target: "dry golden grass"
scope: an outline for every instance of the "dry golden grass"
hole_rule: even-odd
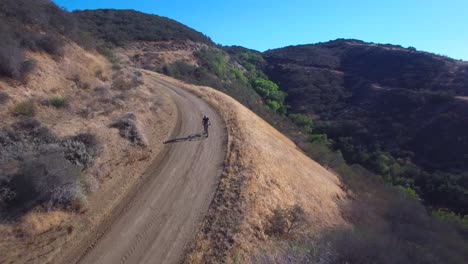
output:
[[[30,236],[36,236],[44,233],[50,230],[55,227],[57,227],[69,220],[72,216],[69,213],[61,211],[55,211],[51,212],[36,212],[30,213],[24,216],[21,221],[20,226],[21,230],[26,234]]]
[[[189,263],[230,262],[234,257],[243,263],[263,243],[267,244],[271,238],[266,234],[269,219],[276,208],[287,208],[298,205],[304,209],[309,226],[308,230],[316,234],[327,229],[346,224],[342,218],[337,202],[345,198],[339,179],[333,174],[303,154],[291,141],[252,112],[230,97],[211,88],[189,85],[161,76],[164,80],[178,85],[196,94],[208,102],[219,111],[226,123],[228,134],[228,153],[225,163],[225,170],[218,190],[202,229],[198,234],[197,241],[187,259]]]

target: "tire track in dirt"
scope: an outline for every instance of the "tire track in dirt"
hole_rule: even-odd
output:
[[[167,154],[156,164],[152,164],[143,177],[148,179],[132,198],[119,215],[115,217],[100,238],[81,256],[78,263],[175,263],[181,261],[188,246],[194,237],[215,193],[222,172],[225,153],[226,135],[224,123],[217,113],[205,102],[196,96],[169,83],[159,82],[161,86],[169,91],[178,107],[179,115],[179,124],[175,135],[178,140],[169,144]],[[210,118],[213,125],[210,129],[210,136],[206,138],[199,136],[202,130],[201,118],[206,113]]]

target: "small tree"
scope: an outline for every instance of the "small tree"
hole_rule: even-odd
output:
[[[302,114],[290,114],[289,116],[292,121],[297,125],[305,130],[310,133],[311,132],[313,131],[314,125],[312,118],[310,116]]]
[[[295,205],[292,207],[287,209],[277,208],[273,211],[273,215],[270,219],[269,227],[267,231],[270,235],[275,236],[284,236],[290,234],[292,230],[296,229],[305,221],[305,217],[304,210],[299,205]]]

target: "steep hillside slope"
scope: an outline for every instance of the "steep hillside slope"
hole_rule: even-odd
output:
[[[393,45],[378,45],[355,40],[337,40],[313,45],[292,46],[281,49],[267,51],[263,55],[267,63],[265,73],[287,93],[286,103],[291,106],[291,112],[310,115],[316,121],[315,133],[326,133],[333,141],[334,147],[340,150],[349,162],[362,164],[377,173],[384,175],[390,182],[414,188],[429,205],[448,208],[463,215],[467,213],[468,203],[466,174],[468,162],[468,104],[461,99],[468,93],[468,63]]]
[[[102,56],[94,52],[86,51],[69,40],[62,39],[60,54],[53,55],[41,50],[22,50],[25,61],[34,61],[34,65],[20,81],[6,77],[0,79],[0,164],[0,263],[46,262],[52,260],[92,232],[133,186],[150,162],[162,149],[164,141],[173,129],[177,115],[176,109],[168,94],[154,88],[154,83],[139,72],[132,69],[112,69],[112,65]]]
[[[225,161],[225,168],[219,187],[193,250],[188,258],[189,262],[197,263],[230,262],[235,258],[241,262],[248,262],[250,255],[256,252],[262,247],[266,248],[277,235],[284,235],[281,224],[276,225],[273,215],[279,211],[287,211],[293,208],[300,208],[301,216],[296,222],[285,216],[289,236],[294,237],[303,234],[319,234],[328,229],[346,226],[346,222],[342,219],[338,203],[345,200],[345,195],[340,186],[340,182],[336,175],[316,163],[299,150],[295,144],[252,112],[230,97],[211,88],[190,85],[161,76],[165,81],[186,89],[201,97],[219,111],[226,123],[228,134],[228,155]]]

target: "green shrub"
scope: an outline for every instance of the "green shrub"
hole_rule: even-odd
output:
[[[114,65],[120,63],[120,61],[116,55],[114,54],[112,50],[106,47],[102,46],[101,46],[97,48],[97,51],[107,59],[110,63]]]
[[[372,156],[370,162],[371,165],[374,171],[382,175],[388,175],[388,174],[391,170],[391,166],[393,162],[393,158],[388,153],[380,152],[375,152]]]
[[[444,209],[439,209],[432,210],[432,215],[438,219],[442,221],[447,222],[458,225],[462,227],[467,230],[468,230],[468,215],[461,216],[454,213],[454,212]]]
[[[278,85],[271,81],[261,78],[256,78],[251,84],[255,91],[265,100],[267,107],[273,111],[283,115],[287,112],[286,106],[283,105],[286,95],[286,93],[280,91]]]
[[[275,83],[269,80],[268,80],[261,78],[257,78],[252,82],[252,86],[263,98],[273,100],[278,102],[282,104],[283,103],[286,96],[286,93],[280,91],[279,86]]]
[[[63,41],[58,38],[58,37],[51,35],[45,35],[38,39],[36,43],[37,47],[41,50],[53,56],[58,57],[62,56],[64,51],[63,50]]]
[[[407,197],[413,199],[420,200],[420,198],[419,196],[413,188],[412,190],[412,188],[399,185],[398,184],[397,189],[398,189]]]
[[[51,105],[56,108],[63,108],[68,107],[69,103],[69,102],[68,98],[60,96],[55,96],[50,99],[49,100],[50,105]]]
[[[195,53],[195,55],[200,61],[202,66],[207,68],[209,72],[213,73],[215,75],[222,80],[226,79],[226,72],[228,68],[228,64],[225,53],[219,50],[204,48]]]
[[[25,116],[30,117],[34,116],[36,112],[36,108],[34,102],[30,100],[31,101],[25,101],[20,103],[16,105],[13,111],[14,115],[21,116]]]
[[[279,102],[272,100],[267,100],[267,102],[266,103],[268,108],[275,112],[276,112],[281,108],[281,104]]]
[[[250,72],[251,71],[255,71],[257,68],[261,68],[264,64],[265,66],[265,61],[261,55],[253,52],[248,51],[246,52],[242,52],[238,57],[240,63],[244,68]]]
[[[329,141],[328,142],[328,138],[326,134],[311,134],[309,137],[309,141],[313,143],[322,144],[327,145]]]
[[[283,209],[279,208],[277,208],[273,211],[273,215],[270,219],[270,225],[267,231],[268,234],[272,236],[282,236],[286,234],[289,225],[287,211]]]
[[[292,233],[290,232],[299,227],[304,223],[305,219],[305,215],[304,211],[300,205],[296,205],[290,208],[284,209],[277,207],[273,212],[273,214],[269,220],[269,225],[266,231],[269,235],[274,236],[282,236]]]
[[[241,84],[246,85],[248,81],[247,79],[242,72],[238,69],[233,69],[232,72],[232,74],[234,78],[235,79],[241,83]]]
[[[308,132],[312,132],[314,128],[314,124],[312,119],[310,116],[302,114],[290,114],[289,117],[294,123]]]

